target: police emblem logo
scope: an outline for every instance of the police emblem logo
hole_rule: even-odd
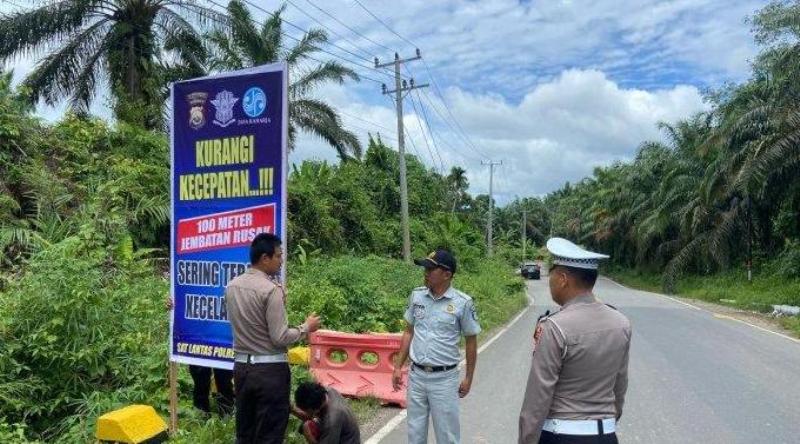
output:
[[[205,114],[205,104],[208,94],[204,92],[194,92],[186,96],[186,99],[190,107],[189,114],[189,123],[190,127],[196,130],[204,126],[206,121]]]
[[[413,309],[413,315],[415,319],[423,319],[425,316],[425,306],[423,305],[418,304],[414,304]]]
[[[226,127],[234,122],[233,115],[233,111],[234,105],[240,100],[229,91],[223,90],[216,95],[214,100],[210,102],[215,106],[216,110],[215,119],[213,123],[222,127]]]
[[[451,314],[455,312],[455,308],[454,304],[449,304],[448,306],[447,304],[446,311]]]

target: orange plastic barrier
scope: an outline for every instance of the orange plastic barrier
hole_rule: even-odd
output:
[[[322,330],[311,334],[309,339],[311,350],[310,371],[319,383],[335,389],[345,396],[358,397],[375,397],[385,404],[396,404],[404,408],[406,407],[406,389],[408,377],[408,369],[405,365],[402,372],[403,386],[400,391],[394,391],[392,385],[393,362],[401,346],[402,334],[354,334]]]

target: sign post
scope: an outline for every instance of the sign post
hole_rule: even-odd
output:
[[[248,69],[173,83],[171,90],[171,213],[170,294],[173,304],[170,326],[170,362],[226,369],[233,368],[232,332],[228,321],[224,291],[228,281],[245,272],[249,264],[249,246],[255,235],[266,232],[276,234],[286,242],[286,202],[288,111],[288,76],[286,63],[277,63]]]

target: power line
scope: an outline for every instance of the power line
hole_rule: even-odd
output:
[[[431,159],[434,169],[439,169],[441,173],[441,171],[436,164],[436,158],[435,158],[429,142],[422,125],[420,118],[421,115],[417,108],[414,98],[413,94],[408,96],[411,100],[412,106],[415,112],[417,123],[424,140],[426,147]]]
[[[375,56],[372,54],[357,45],[333,29],[325,24],[321,21],[304,10],[291,0],[287,0],[288,5],[289,4],[309,18],[313,21],[321,26],[335,36],[348,43],[358,50],[365,54],[369,59]]]
[[[361,55],[353,53],[353,52],[334,43],[330,42],[326,42],[327,44],[347,53],[362,60],[366,61],[371,63],[372,61],[369,57],[365,57]],[[250,0],[240,0],[243,2],[260,11],[273,17],[273,18],[277,17],[277,14],[269,11],[258,5],[254,3]],[[304,34],[308,32],[306,29],[288,20],[283,17],[279,17],[282,23],[286,23],[292,27],[304,33]],[[295,40],[300,41],[299,38]]]
[[[341,114],[347,116],[351,118],[356,119],[375,126],[384,129],[388,131],[395,131],[395,130],[382,125],[370,120],[365,119],[342,111],[337,111]]]
[[[396,142],[398,140],[393,136],[389,134],[390,135],[388,135],[380,131],[381,130],[376,131],[354,124],[351,123],[348,127],[356,128],[357,129],[365,132],[369,134],[375,134],[380,135],[382,139],[383,138]]]
[[[404,128],[404,132],[406,137],[408,138],[411,143],[412,149],[414,153],[415,157],[416,157],[422,161],[423,157],[420,155],[415,143],[414,139],[411,136],[407,129]]]
[[[384,45],[362,34],[341,21],[337,18],[328,12],[318,6],[310,0],[304,0],[308,3],[313,7],[325,14],[335,21],[355,34],[372,43],[377,46],[381,47],[393,53],[395,50]]]
[[[348,51],[349,54],[354,55],[370,62],[374,61],[375,54],[369,52],[359,46],[335,30],[307,12],[291,0],[287,0],[288,3],[303,14],[330,32],[330,33],[348,43],[357,50],[362,52],[367,57],[363,57]],[[306,0],[309,4],[335,19],[336,18],[309,1]],[[392,74],[386,70],[380,72],[392,78]],[[328,42],[328,43],[333,45],[333,43]]]
[[[419,92],[415,92],[417,96],[417,100],[419,103],[422,111],[423,117],[429,130],[431,134],[431,139],[442,169],[442,175],[444,175],[446,171],[446,167],[444,163],[442,158],[441,153],[438,147],[438,143],[436,142],[434,132],[427,116],[424,105],[421,100]],[[441,136],[439,139],[441,140]]]
[[[365,6],[358,0],[354,0],[360,7],[392,33],[407,43],[411,45],[416,48],[417,46],[412,42],[398,33]]]
[[[421,99],[420,92],[418,91],[413,91],[414,94],[416,94],[420,107],[422,111],[422,116],[425,122],[429,132],[431,140],[431,142],[439,160],[441,167],[441,174],[444,175],[446,168],[442,159],[440,151],[435,140],[434,127],[430,123],[430,121],[427,116],[424,105]],[[419,111],[417,111],[416,106],[412,98],[412,104],[415,110],[419,116]],[[409,76],[412,76],[407,66],[404,66]],[[441,142],[441,136],[440,139]],[[427,138],[426,141],[427,144]],[[435,165],[435,159],[434,162]]]
[[[433,100],[424,92],[422,94],[428,102],[431,108],[440,119],[443,122],[448,126],[454,135],[460,138],[467,148],[471,149],[474,153],[478,155],[477,160],[481,160],[488,159],[488,157],[479,151],[472,145],[470,141],[466,139],[464,135],[458,131],[450,120],[445,117],[443,113],[439,111]]]
[[[371,70],[375,70],[372,66],[365,65],[329,51],[323,48],[316,47],[316,49],[329,55],[351,64],[351,65]],[[248,0],[241,0],[245,3],[275,18],[276,14],[266,10]],[[301,42],[302,39],[293,36],[281,30],[280,34],[296,42]],[[280,20],[300,30],[304,33],[308,31],[282,18]],[[360,77],[378,83],[383,83],[380,80],[358,73]],[[225,10],[225,7],[219,3],[213,0],[205,0],[207,1]],[[326,63],[309,55],[304,55],[304,57],[318,62],[319,63]],[[249,19],[256,25],[262,25],[254,19],[253,18]],[[332,44],[330,45],[338,47],[337,45]]]
[[[11,4],[13,6],[17,6],[15,7],[19,8],[23,10],[26,9],[26,8],[10,0],[6,0],[5,2]]]
[[[488,158],[488,157],[480,153],[466,134],[448,106],[434,77],[425,59],[422,57],[423,64],[434,85],[435,92],[439,97],[445,109],[450,116],[460,132],[468,146],[478,153],[481,157]],[[370,10],[359,0],[354,0],[360,7],[392,33],[407,43],[416,47],[416,44],[400,34],[391,27]]]
[[[434,87],[434,92],[438,97],[444,107],[446,111],[460,131],[468,145],[472,147],[477,153],[478,151],[466,133],[463,128],[455,117],[451,110],[448,106],[443,94],[425,59],[423,57],[422,61],[425,68]],[[483,155],[480,153],[482,157],[488,158],[488,156]]]

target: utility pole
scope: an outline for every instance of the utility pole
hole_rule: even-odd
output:
[[[489,207],[487,229],[487,256],[492,256],[493,244],[493,209],[494,205],[493,196],[493,174],[494,166],[498,165],[502,165],[502,161],[483,161],[481,165],[488,165],[490,168],[489,200]]]
[[[397,130],[400,174],[401,214],[401,220],[403,243],[403,257],[405,262],[411,262],[410,233],[409,226],[407,181],[404,139],[403,114],[403,107],[402,103],[404,96],[414,89],[428,87],[429,84],[415,85],[413,78],[407,82],[401,79],[400,68],[403,63],[421,59],[420,49],[416,49],[416,56],[402,60],[396,52],[394,62],[380,64],[377,56],[375,59],[375,68],[381,68],[393,65],[395,70],[395,89],[389,91],[384,83],[382,86],[382,93],[385,95],[395,94],[395,99],[397,119]]]
[[[753,242],[752,237],[752,222],[751,203],[751,199],[749,194],[745,199],[747,214],[747,265],[746,263],[747,271],[747,276],[748,282],[752,282],[752,263],[753,259],[752,254],[752,246]]]
[[[526,248],[527,214],[527,210],[523,208],[523,212],[522,233],[522,261],[524,265],[526,258]]]

